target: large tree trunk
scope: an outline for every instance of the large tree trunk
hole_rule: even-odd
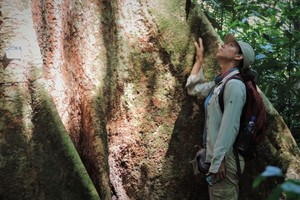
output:
[[[214,52],[221,41],[200,9],[193,9],[186,21],[185,1],[165,0],[115,0],[111,1],[101,0],[22,0],[1,0],[1,44],[0,87],[0,129],[1,133],[0,142],[1,153],[0,162],[0,199],[189,199],[208,199],[207,187],[201,176],[194,176],[189,162],[192,158],[194,145],[201,144],[203,121],[202,102],[187,95],[184,86],[193,63],[194,55],[194,38],[200,35],[204,38],[205,52],[205,74],[211,79],[217,72],[218,68],[214,60]],[[265,98],[268,111],[268,137],[265,143],[261,146],[259,158],[248,164],[241,186],[242,199],[265,199],[275,183],[263,188],[264,192],[251,189],[252,180],[268,165],[275,165],[284,169],[289,177],[299,178],[299,150],[291,134],[280,116],[274,109],[269,101]]]

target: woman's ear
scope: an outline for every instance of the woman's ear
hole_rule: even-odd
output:
[[[243,55],[244,54],[236,54],[235,59],[236,60],[242,60],[244,58]]]

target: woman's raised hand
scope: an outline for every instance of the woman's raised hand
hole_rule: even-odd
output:
[[[199,37],[198,42],[196,40],[194,43],[196,50],[196,62],[198,62],[201,66],[203,63],[203,59],[204,49],[202,41],[202,39],[203,38]]]

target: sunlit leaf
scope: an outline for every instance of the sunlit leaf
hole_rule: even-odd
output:
[[[261,48],[271,52],[273,51],[272,44],[269,44],[265,45],[260,45]]]
[[[256,55],[255,59],[258,60],[260,60],[266,58],[266,55],[262,54],[257,54],[259,55]]]
[[[297,194],[299,194],[300,196],[300,187],[299,183],[298,185],[292,182],[286,182],[282,184],[281,187],[283,191],[287,192],[291,192]]]
[[[267,166],[264,172],[260,174],[262,175],[261,176],[265,177],[276,176],[283,176],[283,174],[280,168],[272,166]]]

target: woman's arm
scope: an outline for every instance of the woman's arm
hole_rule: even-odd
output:
[[[199,41],[194,43],[196,51],[196,60],[191,71],[189,78],[188,78],[186,86],[188,94],[194,96],[202,97],[206,97],[209,93],[211,89],[215,84],[214,82],[208,82],[204,83],[203,63],[203,54],[204,50],[202,40],[203,39],[199,38]]]

